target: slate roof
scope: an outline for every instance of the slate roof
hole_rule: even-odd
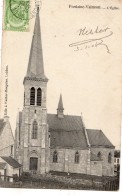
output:
[[[1,156],[1,158],[5,161],[11,166],[14,168],[20,168],[22,165],[18,163],[15,159],[10,156]]]
[[[53,130],[51,131],[50,140],[50,147],[53,148],[57,147],[60,148],[78,148],[85,149],[87,148],[87,144],[86,141],[85,136],[82,130],[80,131],[75,131],[71,130],[73,131],[59,130]]]
[[[5,123],[4,119],[0,119],[0,135],[4,127],[6,122]]]
[[[90,144],[92,147],[101,147],[102,146],[103,147],[114,148],[113,144],[109,141],[109,140],[104,134],[101,130],[86,129],[88,136]]]
[[[81,116],[65,115],[64,114],[64,118],[58,118],[57,114],[47,114],[47,122],[49,126],[50,136],[50,144],[51,148],[59,147],[60,148],[79,148],[83,149],[87,148],[87,143],[82,120]],[[86,129],[91,147],[98,147],[111,148],[115,148],[111,142],[109,140],[104,134],[101,130]],[[22,119],[22,112],[19,112],[19,121],[21,125]]]
[[[50,129],[55,130],[64,130],[68,131],[77,130],[79,131],[84,129],[82,121],[81,116],[80,116],[64,115],[64,118],[58,118],[56,114],[48,114],[47,117],[47,122],[49,126]]]
[[[0,169],[4,169],[6,165],[6,163],[0,162]]]
[[[84,149],[87,148],[87,143],[84,131],[84,129],[81,117],[80,116],[64,115],[64,118],[58,118],[56,114],[48,114],[47,117],[47,121],[49,126],[50,134],[50,147],[53,148],[57,147],[64,148],[80,148]]]

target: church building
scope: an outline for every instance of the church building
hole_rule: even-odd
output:
[[[114,176],[114,146],[104,134],[101,130],[86,129],[81,116],[67,115],[64,114],[62,95],[60,95],[59,102],[57,106],[56,114],[51,114],[47,113],[46,101],[47,97],[47,87],[48,79],[45,74],[44,69],[43,56],[41,38],[41,34],[39,12],[39,8],[37,8],[37,11],[33,36],[32,41],[27,71],[26,75],[23,82],[24,86],[24,93],[23,95],[24,103],[22,112],[18,112],[17,120],[15,138],[15,157],[18,162],[23,165],[23,172],[30,172],[33,174],[43,174],[47,173],[51,171],[71,173],[77,173],[102,176],[102,175],[109,176]]]

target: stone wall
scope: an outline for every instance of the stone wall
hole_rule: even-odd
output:
[[[48,128],[46,124],[46,109],[42,109],[41,107],[37,107],[31,106],[33,107],[25,108],[23,110],[22,118],[21,135],[20,133],[21,140],[19,148],[18,156],[19,162],[23,164],[23,171],[31,171],[29,170],[30,164],[30,157],[37,157],[38,159],[38,168],[37,173],[44,173],[48,171],[50,169],[46,166],[50,166],[49,165],[48,161],[47,163],[46,152],[47,154],[46,149],[47,151],[49,147],[48,140]],[[38,124],[38,134],[37,139],[32,139],[32,134],[33,122],[35,118]],[[35,109],[37,110],[36,115],[35,117]]]
[[[99,153],[97,152],[101,152],[102,158],[102,175],[107,176],[114,176],[114,149],[110,148],[105,148],[99,147],[101,148],[91,148],[91,152],[95,154],[96,155]],[[108,154],[111,153],[112,155],[112,159],[110,164],[108,161]]]
[[[69,149],[57,149],[56,150],[58,154],[58,162],[56,163],[53,162],[53,153],[55,150],[55,149],[51,149],[50,160],[50,170],[53,171],[67,172],[76,173],[80,173],[87,174],[87,162],[88,154],[88,150]],[[75,161],[75,154],[77,150],[79,153],[79,163],[76,164]]]
[[[90,167],[91,171],[91,175],[102,176],[102,162],[100,161],[91,161],[91,166]]]
[[[42,80],[25,79],[24,85],[25,97],[24,107],[22,113],[22,119],[20,137],[20,145],[18,151],[17,159],[19,159],[19,162],[22,163],[23,167],[23,171],[31,171],[29,170],[30,164],[30,157],[34,157],[38,158],[38,166],[37,173],[42,174],[49,171],[49,158],[47,158],[47,156],[49,157],[49,139],[47,121],[46,99],[46,90],[47,82],[41,81]],[[41,106],[37,106],[37,98],[35,98],[35,105],[30,105],[30,91],[31,87],[35,87],[35,97],[37,97],[37,89],[40,87],[42,91],[42,97]],[[37,124],[38,124],[37,137],[36,139],[32,139],[32,135],[33,125],[34,120],[36,120]]]

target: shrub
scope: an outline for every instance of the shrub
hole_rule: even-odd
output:
[[[31,174],[28,172],[23,172],[20,177],[21,182],[22,181],[25,180],[29,180],[27,181],[31,180]]]
[[[13,181],[15,182],[19,181],[19,178],[17,174],[13,174]],[[8,179],[9,181],[9,178]]]

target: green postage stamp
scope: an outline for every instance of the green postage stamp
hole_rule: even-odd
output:
[[[5,0],[4,11],[4,30],[13,31],[28,31],[29,23],[29,9],[30,5],[29,4],[29,0]]]

